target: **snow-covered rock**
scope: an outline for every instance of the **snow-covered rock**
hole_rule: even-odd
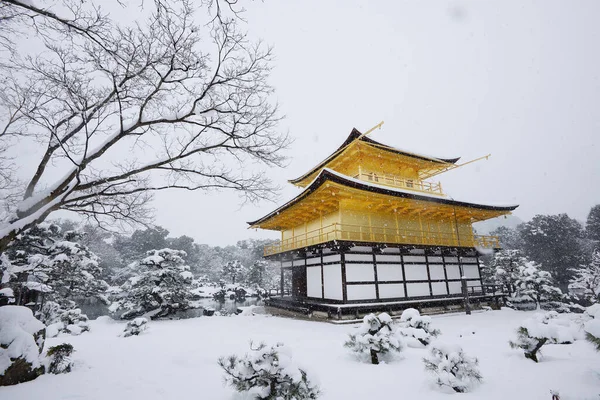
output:
[[[34,317],[32,311],[24,306],[0,306],[0,386],[11,385],[32,380],[44,373],[44,367],[39,356],[43,348],[45,337],[45,325]]]

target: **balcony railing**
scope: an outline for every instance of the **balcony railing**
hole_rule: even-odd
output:
[[[334,240],[341,240],[367,242],[418,245],[433,245],[459,247],[479,247],[492,249],[501,247],[497,236],[461,235],[459,239],[455,233],[448,233],[401,229],[363,226],[335,223],[324,227],[295,236],[273,245],[265,246],[264,251],[265,256],[305,247]]]
[[[441,195],[443,194],[440,182],[438,183],[408,179],[389,174],[365,173],[361,173],[354,176],[354,178],[384,185],[421,192],[437,194]]]

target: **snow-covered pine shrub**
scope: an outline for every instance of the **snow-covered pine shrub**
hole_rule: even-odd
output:
[[[391,317],[386,313],[382,313],[378,315],[372,314],[367,315],[363,318],[363,322],[358,328],[356,333],[350,333],[348,339],[343,345],[352,351],[361,354],[370,354],[371,364],[379,364],[379,354],[385,354],[391,351],[396,352],[401,352],[403,347],[396,330]]]
[[[593,344],[596,348],[596,350],[600,351],[600,304],[595,304],[587,308],[585,315],[591,317],[584,325],[584,329],[587,340]]]
[[[250,343],[251,352],[241,357],[235,355],[219,358],[218,363],[225,372],[225,382],[240,392],[246,392],[257,399],[278,400],[295,400],[316,399],[320,393],[318,387],[309,381],[306,371],[295,366],[292,362],[291,352],[281,343],[271,346],[262,343],[255,348]]]
[[[426,370],[431,372],[435,377],[436,384],[440,387],[448,387],[459,393],[467,392],[477,383],[481,381],[482,377],[478,369],[478,360],[465,354],[460,346],[456,345],[449,345],[438,343],[433,343],[429,356],[423,358]]]
[[[418,310],[410,308],[403,311],[400,319],[400,323],[398,331],[402,336],[410,337],[415,339],[424,346],[426,346],[436,337],[441,333],[439,329],[433,329],[431,326],[431,317],[427,316],[421,316]]]
[[[580,266],[580,268],[571,270],[575,273],[575,276],[570,280],[569,289],[575,291],[579,292],[582,298],[589,303],[593,303],[600,302],[600,250],[595,250],[592,256],[592,260],[589,264]]]
[[[560,289],[554,286],[554,281],[550,272],[541,270],[539,264],[529,260],[524,266],[519,267],[518,278],[516,284],[517,292],[517,296],[528,297],[535,303],[537,308],[540,309],[541,302],[556,300],[562,298],[562,293]]]
[[[517,340],[508,342],[512,348],[519,348],[523,350],[525,357],[534,361],[538,362],[537,354],[545,343],[558,344],[571,344],[575,339],[573,333],[573,328],[568,320],[558,319],[558,312],[551,311],[544,314],[539,314],[532,318],[525,320],[517,330]]]
[[[7,305],[0,307],[0,386],[12,385],[32,380],[44,373],[45,368],[41,362],[40,355],[43,348],[45,325],[34,317],[32,312],[28,307]]]
[[[132,277],[122,287],[122,297],[114,302],[108,310],[119,318],[126,319],[132,319],[147,314],[151,319],[162,318],[189,309],[192,305],[191,301],[194,296],[191,285],[193,276],[183,259],[187,253],[183,251],[165,248],[160,250],[152,250],[147,252],[147,256],[139,263],[141,270],[138,275]]]
[[[127,337],[131,336],[136,335],[136,336],[143,332],[147,329],[148,320],[142,317],[138,317],[128,322],[122,335],[123,337]]]
[[[59,374],[71,372],[73,364],[70,357],[74,350],[72,344],[64,343],[59,345],[50,347],[46,353],[48,369],[47,372],[54,374]]]
[[[49,302],[48,306],[44,305],[39,315],[43,317],[48,324],[46,331],[46,337],[55,337],[60,333],[65,333],[73,335],[79,335],[90,330],[88,315],[82,313],[80,309],[77,308],[68,310],[64,310],[59,307],[57,308],[58,304],[53,302]]]

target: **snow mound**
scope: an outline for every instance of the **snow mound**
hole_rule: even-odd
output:
[[[45,339],[39,333],[45,329],[45,325],[34,317],[32,311],[28,308],[21,306],[15,306],[7,305],[0,308],[0,375],[3,375],[6,370],[12,365],[12,360],[19,358],[23,358],[35,368],[41,367],[39,355]]]

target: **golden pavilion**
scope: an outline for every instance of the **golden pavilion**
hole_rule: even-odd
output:
[[[391,147],[371,139],[366,136],[380,124],[365,134],[354,129],[338,149],[307,173],[289,182],[304,189],[300,194],[264,217],[249,223],[250,227],[279,231],[281,238],[279,242],[264,249],[264,256],[281,263],[281,297],[271,297],[267,305],[294,312],[338,314],[337,316],[382,310],[402,309],[411,306],[422,306],[462,301],[463,280],[474,296],[487,297],[481,278],[479,256],[482,251],[500,249],[498,237],[474,235],[472,223],[508,214],[518,206],[494,206],[454,200],[444,194],[440,183],[431,181],[432,177],[460,166],[457,158],[437,158],[418,154]],[[284,271],[291,272],[291,290],[288,296],[284,296]]]

